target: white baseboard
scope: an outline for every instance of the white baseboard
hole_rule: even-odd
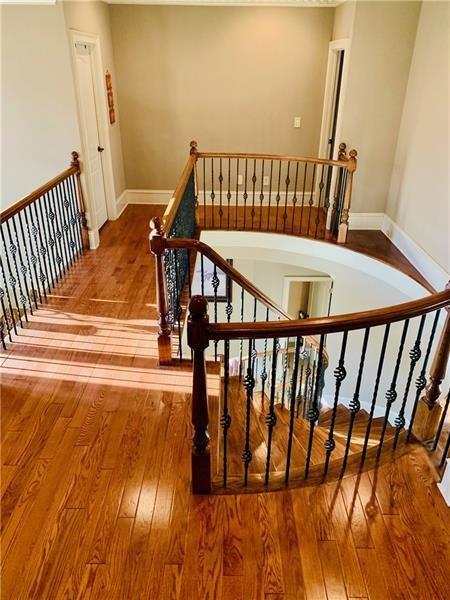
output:
[[[173,192],[169,190],[145,190],[125,189],[116,201],[116,219],[118,219],[128,205],[133,204],[164,205],[167,205],[172,197]]]
[[[381,228],[383,232],[402,253],[428,281],[436,290],[441,291],[449,280],[450,276],[430,255],[387,215],[384,215],[383,223]]]
[[[381,230],[383,225],[385,215],[382,213],[350,213],[349,218],[349,229],[358,230]]]
[[[116,201],[116,215],[115,219],[118,219],[121,215],[125,209],[128,204],[127,201],[127,190],[126,191],[125,189]]]

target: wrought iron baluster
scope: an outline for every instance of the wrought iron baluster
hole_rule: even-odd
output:
[[[354,394],[349,406],[350,410],[350,418],[345,450],[341,472],[341,477],[346,469],[354,423],[356,416],[360,409],[360,391],[367,347],[370,333],[370,328],[366,328],[364,335],[359,366]]]
[[[56,242],[57,252],[56,260],[60,270],[65,275],[68,268],[68,261],[64,241],[62,235],[60,217],[57,204],[57,199],[55,198],[54,189],[50,190],[51,200],[49,195],[50,212],[49,216],[54,224],[54,229]]]
[[[302,399],[302,388],[303,380],[304,366],[304,362],[307,356],[306,347],[305,343],[305,348],[300,354],[301,363],[300,368],[299,385],[299,389],[297,394],[296,403],[296,418],[299,418],[300,412],[300,407]]]
[[[19,316],[21,319],[20,310],[20,306],[22,306],[25,319],[28,322],[27,305],[29,300],[28,287],[25,277],[26,273],[26,268],[22,260],[20,250],[20,244],[17,238],[15,244],[11,232],[10,222],[7,219],[6,223],[6,227],[9,239],[9,248],[12,258],[12,262],[14,267],[15,277],[9,262],[8,250],[6,247],[5,241],[3,237],[3,227],[2,230],[2,237],[5,248],[8,267],[11,277],[15,279],[18,285],[19,291],[19,298],[20,304],[17,304],[17,308],[19,312]],[[20,273],[17,261],[16,254],[19,254],[20,266]],[[22,285],[22,276],[26,293],[24,293],[24,289]]]
[[[8,316],[7,309],[4,302],[5,290],[0,287],[0,300],[3,316],[4,324],[7,330],[7,333],[10,340],[12,343],[11,329],[9,325],[9,321]],[[4,339],[3,322],[2,325],[2,338],[3,346],[5,347],[4,343]],[[0,259],[1,269],[3,272],[3,263]],[[16,330],[15,331],[17,334]]]
[[[229,375],[229,348],[230,344],[229,340],[224,340],[224,382],[223,405],[223,410],[220,422],[223,433],[223,486],[227,487],[227,463],[228,457],[227,453],[228,449],[227,444],[227,439],[228,431],[231,425],[231,417],[229,413],[228,406]]]
[[[303,218],[305,206],[305,197],[306,189],[307,173],[308,163],[305,162],[304,171],[303,183],[302,194],[301,210],[300,219],[299,234],[302,235],[302,230]]]
[[[51,219],[48,207],[48,196],[46,193],[43,197],[43,201],[45,213],[46,220],[48,224],[48,245],[50,248],[50,253],[51,253],[55,276],[55,280],[58,284],[61,273],[60,270],[60,264],[57,260],[57,253],[55,233],[54,226],[54,217],[53,213]]]
[[[433,343],[440,314],[440,310],[435,313],[435,315],[426,350],[422,367],[420,374],[416,380],[416,394],[406,439],[406,443],[409,442],[412,431],[418,404],[421,394],[426,386],[426,377],[427,367]]]
[[[207,211],[206,190],[206,167],[205,158],[203,158],[202,161],[203,186],[203,195],[204,213],[204,217],[203,221],[204,225],[204,228],[207,228]]]
[[[45,298],[46,296],[45,282],[47,282],[48,291],[51,291],[45,258],[46,249],[44,247],[41,239],[37,239],[40,238],[40,230],[39,225],[34,223],[33,216],[31,208],[34,205],[30,205],[24,209],[25,212],[28,207],[31,224],[31,233],[34,241],[36,254],[38,259],[39,267],[39,278],[41,282]],[[37,216],[35,211],[35,218],[37,221]]]
[[[39,197],[34,203],[36,219],[38,224],[40,223],[39,228],[39,233],[42,229],[42,234],[40,233],[41,247],[40,249],[47,261],[48,267],[47,271],[49,275],[48,283],[49,285],[49,290],[54,286],[56,279],[56,272],[54,263],[50,259],[49,244],[47,236],[46,227],[46,223],[44,219],[41,202],[42,197]]]
[[[276,199],[276,210],[275,227],[275,231],[279,230],[278,229],[278,220],[279,206],[281,198],[280,194],[281,178],[282,163],[280,159],[279,163],[278,176],[277,191],[275,201]]]
[[[243,339],[240,340],[239,361],[239,381],[241,381],[242,375],[242,367],[243,345]],[[245,292],[243,286],[241,289],[241,295],[240,316],[240,320],[241,324],[243,322],[244,314],[244,305],[245,295],[244,297]]]
[[[281,404],[284,409],[285,400],[286,382],[287,373],[289,365],[289,338],[286,338],[285,347],[285,351],[283,359],[283,368],[282,387],[282,391]]]
[[[62,202],[61,194],[58,186],[54,188],[55,194],[55,207],[57,212],[57,216],[58,228],[62,245],[64,249],[65,266],[67,270],[72,264],[68,242],[67,236],[68,226],[65,221],[64,214],[64,208]],[[53,188],[52,191],[53,194]]]
[[[439,442],[439,441],[445,421],[449,406],[450,402],[450,389],[446,398],[446,400],[442,412],[439,422],[435,437],[430,451],[435,451]]]
[[[294,224],[295,210],[298,199],[297,197],[298,183],[299,166],[299,162],[297,162],[296,165],[295,179],[294,186],[294,195],[292,201],[293,206],[292,210],[291,229],[292,234],[294,231]]]
[[[325,165],[323,164],[322,163],[321,176],[321,177],[319,185],[319,197],[318,201],[317,212],[315,222],[315,227],[314,238],[316,239],[317,237],[318,229],[320,221],[320,213],[322,197],[324,186],[324,169]]]
[[[286,460],[285,477],[285,483],[288,483],[289,479],[291,457],[293,436],[294,420],[298,373],[301,348],[303,343],[303,338],[297,336],[296,341],[294,355],[294,360],[292,378],[290,392],[290,408],[289,406],[290,413],[289,428]]]
[[[7,349],[5,341],[4,325],[0,317],[0,333],[1,343],[4,350],[6,350]]]
[[[326,475],[328,471],[331,455],[335,448],[334,431],[337,410],[339,399],[340,390],[342,383],[346,377],[347,373],[345,367],[345,355],[348,336],[348,331],[344,331],[343,333],[340,354],[337,367],[334,371],[334,376],[336,380],[334,398],[330,426],[327,439],[324,444],[326,455],[324,467],[324,475]]]
[[[333,173],[333,169],[332,165],[327,165],[327,176],[326,181],[327,181],[325,190],[324,207],[325,211],[324,226],[324,239],[326,236],[326,228],[328,217],[328,213],[330,205],[330,198],[331,184]]]
[[[278,339],[274,337],[273,341],[272,354],[271,379],[270,400],[268,413],[265,419],[268,429],[267,453],[265,475],[265,484],[267,485],[269,481],[271,450],[273,429],[277,421],[274,409],[275,399],[276,377],[277,367]]]
[[[245,229],[246,225],[246,209],[248,196],[247,189],[247,183],[248,165],[248,161],[249,160],[245,159],[244,182],[244,192],[243,196],[244,202],[244,214],[243,229]]]
[[[219,178],[218,176],[219,184],[219,228],[222,228],[222,219],[223,215],[222,200],[222,189],[223,183],[222,162],[222,158],[220,158],[219,161]]]
[[[181,298],[181,283],[179,280],[179,273],[178,250],[174,248],[173,252],[175,273],[175,296],[174,317],[176,321],[178,330],[179,352],[180,361],[182,361],[183,356],[182,353],[182,342],[181,319],[182,315]]]
[[[383,338],[376,375],[370,409],[368,423],[367,422],[365,437],[361,457],[361,464],[364,463],[373,420],[377,397],[378,395],[379,385],[384,363],[386,350],[390,329],[390,323],[385,326]]]
[[[68,186],[67,180],[62,181],[62,189],[64,200],[63,204],[65,209],[66,217],[68,226],[68,230],[67,232],[69,240],[69,246],[71,250],[71,256],[74,263],[77,254],[76,250],[76,246],[73,233],[74,231],[74,226],[76,221],[72,213],[71,208],[70,196]]]
[[[268,206],[267,232],[268,230],[269,232],[271,217],[271,200],[272,194],[273,172],[273,160],[271,160],[270,166],[269,185]]]
[[[265,163],[264,159],[262,159],[261,166],[261,178],[260,193],[259,197],[260,203],[260,210],[259,227],[259,231],[263,230],[262,229],[262,218],[263,212],[264,190],[264,169]]]
[[[17,330],[16,321],[12,304],[8,284],[8,278],[5,271],[3,260],[1,258],[0,263],[4,285],[4,292],[6,295],[7,301],[9,308],[10,314],[10,318],[8,319],[7,313],[4,313],[5,321],[9,331],[11,330],[9,323],[11,320],[14,332],[17,336]],[[23,327],[22,321],[20,320],[21,327]]]
[[[314,435],[314,431],[315,425],[319,417],[318,399],[319,385],[319,379],[321,372],[323,359],[324,341],[324,336],[322,333],[320,337],[316,379],[314,390],[314,397],[311,405],[308,411],[307,420],[309,421],[310,427],[306,460],[305,469],[305,479],[309,478],[309,473]]]
[[[309,351],[307,357],[307,365],[306,363],[305,377],[304,397],[303,406],[303,417],[306,418],[309,407],[309,380],[312,373],[311,364],[311,351],[312,349],[310,345]]]
[[[250,429],[251,409],[253,402],[253,390],[255,384],[253,370],[253,340],[249,339],[248,346],[248,356],[247,371],[244,380],[244,387],[246,391],[246,409],[245,432],[245,446],[241,456],[241,458],[244,464],[244,486],[247,486],[248,480],[248,474],[249,464],[252,459],[252,453],[250,449]]]
[[[386,408],[380,440],[377,455],[378,459],[380,457],[386,431],[391,408],[397,397],[396,385],[405,342],[409,324],[409,319],[405,320],[402,332],[398,354],[392,381],[389,389],[386,393],[386,399],[387,401]]]
[[[21,282],[17,272],[16,278],[12,269],[7,246],[4,234],[3,227],[1,227],[1,236],[5,255],[7,272],[5,270],[5,266],[2,261],[2,267],[4,283],[10,307],[11,317],[14,323],[16,322],[12,305],[10,298],[9,289],[11,289],[18,315],[19,324],[23,329],[22,316],[20,310],[19,298],[23,298],[23,293],[21,289]],[[16,285],[19,285],[19,296],[17,294]]]
[[[29,243],[30,253],[31,253],[30,260],[33,267],[37,289],[40,301],[42,304],[43,300],[41,293],[41,287],[44,295],[44,299],[46,299],[46,294],[45,289],[40,278],[38,274],[38,268],[37,270],[39,259],[36,255],[33,246],[33,240],[27,212],[26,208],[24,208],[23,213],[24,218],[27,230],[27,235]],[[19,213],[20,218],[21,213]]]
[[[255,206],[256,180],[257,182],[256,171],[256,159],[254,159],[253,164],[252,188],[252,200],[251,221],[251,229],[254,229]]]
[[[205,295],[204,282],[204,256],[205,255],[201,254],[201,295],[203,296]]]
[[[238,215],[239,195],[239,158],[237,158],[236,163],[236,197],[235,218],[235,227],[237,230],[238,226]]]
[[[213,272],[213,276],[211,280],[211,284],[213,288],[214,306],[214,322],[217,323],[217,292],[220,281],[217,274],[217,267],[214,262]],[[214,347],[215,359],[217,362],[217,354],[218,340],[214,340]]]
[[[227,190],[227,229],[231,228],[230,227],[230,212],[231,192],[231,160],[229,157],[228,162],[228,169]]]
[[[75,176],[71,176],[67,183],[69,190],[69,195],[71,210],[71,219],[73,222],[74,235],[76,242],[76,252],[79,257],[83,251],[83,243],[82,238],[81,223],[82,215],[80,210],[78,206]]]
[[[398,440],[401,430],[405,425],[405,419],[404,414],[413,374],[415,367],[421,356],[421,351],[420,344],[426,316],[425,314],[421,316],[416,339],[413,346],[409,353],[410,362],[410,366],[404,392],[402,403],[398,414],[394,422],[395,426],[393,449],[397,449]]]
[[[268,377],[267,372],[267,352],[268,338],[265,338],[264,344],[263,363],[261,374],[260,376],[262,385],[262,390],[261,394],[262,402],[264,402],[265,388],[265,383]],[[267,307],[265,321],[268,322],[269,318],[269,310]]]
[[[288,197],[290,181],[290,161],[288,161],[287,168],[287,174],[285,180],[285,203],[283,217],[283,233],[286,229],[287,213]]]
[[[35,305],[35,308],[37,308],[37,299],[34,279],[33,278],[33,273],[31,261],[29,255],[27,242],[25,236],[21,214],[20,211],[13,219],[14,227],[16,231],[16,236],[18,240],[15,218],[17,217],[19,225],[24,252],[26,257],[28,274],[29,274],[30,284],[31,289]],[[30,309],[31,307],[31,295],[30,297]],[[39,285],[36,283],[37,289]],[[20,242],[18,245],[20,246]]]
[[[19,215],[14,215],[11,220],[13,227],[20,264],[20,271],[23,278],[27,299],[29,305],[30,313],[33,314],[32,301],[33,297],[31,292],[34,292],[31,270],[27,254],[24,255],[27,259],[27,264],[25,264],[23,253],[27,253],[26,244],[22,230],[22,240],[23,244],[21,248],[16,220]],[[37,306],[35,292],[34,294],[35,305]],[[10,240],[11,238],[11,232],[10,235]]]
[[[317,166],[315,163],[313,166],[313,171],[311,189],[310,193],[309,206],[308,222],[306,234],[308,238],[310,235],[310,225],[311,221],[312,209],[314,202],[314,201],[313,197],[315,192],[314,191],[316,179],[316,174]]]

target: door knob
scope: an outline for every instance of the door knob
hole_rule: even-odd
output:
[[[100,152],[100,153],[104,151],[104,148],[100,146],[97,147],[98,152]]]

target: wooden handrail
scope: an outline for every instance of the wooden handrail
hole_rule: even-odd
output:
[[[181,201],[192,171],[196,162],[196,152],[191,153],[182,173],[181,177],[170,201],[166,209],[162,218],[162,224],[164,232],[167,236],[170,230],[177,213]]]
[[[349,331],[372,327],[409,319],[450,306],[450,288],[441,292],[416,300],[385,308],[320,318],[284,321],[231,323],[211,323],[208,327],[208,336],[210,340],[259,339],[333,333],[343,331]]]
[[[300,162],[321,164],[347,168],[349,163],[345,160],[332,160],[319,158],[288,155],[282,155],[259,153],[240,153],[218,152],[196,152],[196,158],[225,158],[248,159],[255,159],[281,161]]]
[[[80,172],[79,162],[78,166],[74,165],[70,167],[23,198],[4,210],[0,212],[0,217],[1,221],[5,221],[11,218],[30,204],[45,194],[66,179],[72,175],[81,173]]]

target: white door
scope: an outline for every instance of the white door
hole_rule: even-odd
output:
[[[107,221],[108,217],[102,163],[102,149],[99,131],[94,82],[93,52],[95,51],[95,45],[76,43],[75,47],[76,67],[79,92],[80,115],[84,140],[84,167],[89,182],[91,205],[95,211],[98,229]]]

